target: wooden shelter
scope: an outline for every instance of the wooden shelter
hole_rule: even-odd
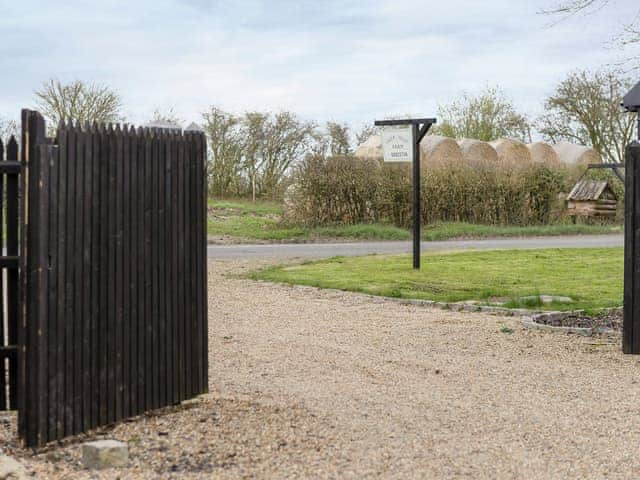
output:
[[[581,179],[575,185],[567,198],[567,204],[568,214],[575,217],[579,216],[586,217],[599,217],[612,218],[616,216],[617,204],[617,198],[609,182],[602,180],[597,180]]]

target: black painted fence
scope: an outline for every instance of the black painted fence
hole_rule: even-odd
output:
[[[23,111],[23,129],[33,132],[27,140],[28,190],[26,233],[25,326],[21,331],[21,344],[26,347],[20,364],[19,432],[27,446],[36,446],[190,398],[207,391],[206,200],[205,164],[206,142],[203,133],[134,128],[119,125],[59,126],[54,141],[44,138],[44,122],[37,112]]]
[[[5,146],[0,138],[0,230],[2,251],[0,258],[0,411],[7,410],[15,410],[17,406],[17,363],[18,341],[18,318],[19,256],[18,243],[20,222],[19,217],[19,178],[23,167],[18,160],[18,143],[15,138],[11,137]]]
[[[640,143],[635,142],[627,147],[625,163],[625,224],[624,233],[625,237],[624,258],[624,304],[623,337],[623,352],[629,354],[640,354]]]

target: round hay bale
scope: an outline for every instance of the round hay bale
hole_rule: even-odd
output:
[[[531,155],[531,158],[534,163],[540,163],[552,165],[558,165],[559,161],[558,156],[552,146],[543,142],[536,142],[528,144],[527,143],[527,147]]]
[[[462,139],[458,141],[461,152],[465,161],[469,163],[487,163],[489,164],[498,162],[498,155],[496,151],[489,143],[473,139]]]
[[[525,165],[531,162],[531,155],[526,145],[519,141],[511,139],[502,138],[489,143],[496,151],[498,155],[498,158],[501,163],[508,164]]]
[[[597,151],[592,148],[567,142],[561,142],[552,146],[557,155],[559,162],[566,165],[583,166],[593,163],[602,163],[601,157]]]
[[[382,144],[381,135],[373,135],[363,143],[355,150],[354,155],[357,158],[372,159],[381,160],[383,157]]]
[[[455,140],[451,138],[435,135],[426,135],[420,145],[420,153],[421,165],[444,165],[454,163],[463,162],[463,156],[460,148]]]

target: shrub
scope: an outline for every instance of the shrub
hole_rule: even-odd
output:
[[[565,167],[540,164],[507,165],[488,162],[483,163],[455,162],[426,167],[422,173],[422,204],[421,215],[424,223],[455,221],[485,224],[514,225],[545,224],[555,219],[562,206],[560,193],[568,191],[576,177],[575,172],[569,172]],[[306,158],[294,174],[295,198],[290,199],[288,219],[307,225],[348,224],[375,222],[391,223],[400,227],[409,227],[412,219],[412,190],[411,167],[401,164],[381,164],[377,161],[348,157],[328,157],[315,156]]]

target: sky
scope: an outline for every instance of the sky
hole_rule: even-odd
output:
[[[125,106],[124,113],[129,123],[144,124],[155,109],[172,109],[188,123],[199,120],[203,111],[213,104],[236,114],[251,110],[291,110],[308,120],[347,122],[357,127],[377,119],[399,115],[436,116],[438,105],[454,101],[463,91],[474,95],[488,85],[499,86],[521,111],[533,117],[540,113],[544,99],[571,70],[596,68],[617,63],[626,56],[606,43],[638,9],[637,0],[616,0],[611,7],[590,15],[572,18],[550,27],[552,19],[537,12],[554,4],[556,0],[374,0],[366,1],[344,0],[100,0],[0,0],[0,117],[18,119],[21,107],[35,107],[33,92],[52,76],[64,82],[76,79],[108,85],[120,93]]]

